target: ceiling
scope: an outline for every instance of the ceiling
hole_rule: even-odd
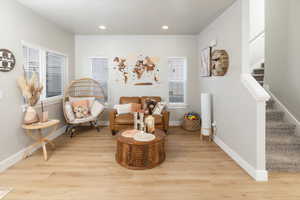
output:
[[[236,0],[16,0],[24,5],[45,18],[46,18],[67,30],[76,34],[119,34],[123,35],[132,34],[144,34],[148,35],[155,34],[197,34],[211,21],[233,3]],[[99,30],[98,25],[105,25],[108,30]],[[169,25],[169,30],[162,30],[162,25]]]

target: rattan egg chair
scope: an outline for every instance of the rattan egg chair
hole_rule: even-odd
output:
[[[100,116],[101,116],[104,110],[103,104],[99,103],[100,107],[98,106],[97,112],[91,113],[94,114],[88,117],[80,119],[75,119],[77,118],[70,117],[70,112],[73,112],[72,108],[68,109],[67,105],[69,105],[72,100],[77,99],[93,99],[93,102],[98,101],[96,102],[101,102],[105,99],[105,95],[100,83],[90,78],[84,78],[72,81],[70,85],[66,88],[63,99],[63,110],[65,119],[67,124],[66,133],[72,137],[76,131],[78,127],[90,125],[96,128],[98,132],[100,131],[99,124],[100,120]]]

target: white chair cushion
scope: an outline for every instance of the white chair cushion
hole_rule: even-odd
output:
[[[95,100],[92,106],[91,111],[91,115],[94,117],[98,117],[100,113],[101,114],[102,113],[104,109],[104,105],[102,105],[99,101]]]
[[[66,102],[65,105],[65,112],[66,116],[70,122],[71,122],[75,120],[75,116],[70,102]]]
[[[97,120],[96,119],[96,117],[94,117],[90,115],[91,116],[89,116],[85,118],[76,119],[70,123],[74,124],[78,124],[87,123],[93,121]]]

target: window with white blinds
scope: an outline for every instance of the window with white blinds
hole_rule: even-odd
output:
[[[39,49],[27,47],[28,46],[23,46],[24,63],[23,65],[25,76],[26,78],[30,78],[34,72],[36,73],[40,80],[41,68],[41,53]]]
[[[63,95],[63,91],[65,84],[65,77],[67,66],[67,57],[59,53],[54,53],[54,52],[41,47],[33,46],[24,42],[23,47],[23,52],[24,64],[23,62],[25,78],[30,79],[35,71],[39,79],[39,80],[43,85],[44,89],[40,99],[44,100],[61,97]]]
[[[186,59],[184,58],[168,58],[169,72],[169,103],[174,104],[185,104],[186,94],[186,72],[187,68],[186,63]]]
[[[104,58],[94,57],[96,58],[91,58],[91,66],[92,76],[94,80],[98,81],[103,89],[103,90],[105,97],[105,102],[109,101],[108,100],[108,58]]]
[[[66,61],[66,57],[62,55],[56,53],[46,52],[46,98],[58,96],[61,96],[63,93],[63,82],[64,72]]]

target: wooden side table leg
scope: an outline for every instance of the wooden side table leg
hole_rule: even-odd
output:
[[[48,158],[47,153],[46,144],[43,137],[41,129],[39,129],[40,139],[42,145],[43,151],[44,159],[46,162]]]
[[[50,144],[53,149],[56,147],[54,143],[50,140],[48,139],[44,139],[44,141]]]
[[[46,145],[43,141],[43,148],[44,160],[47,161],[48,160],[47,153]]]
[[[54,149],[56,147],[54,143],[54,142],[49,139],[48,140],[49,137],[54,134],[57,129],[57,126],[59,125],[55,125],[49,134],[48,137],[48,138],[46,138],[44,138],[44,141],[49,143],[52,147]]]

